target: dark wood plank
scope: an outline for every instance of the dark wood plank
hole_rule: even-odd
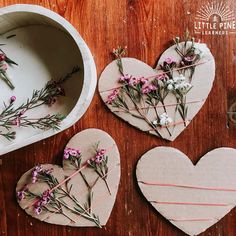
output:
[[[236,96],[235,62],[236,44],[235,35],[230,36],[203,36],[199,39],[207,43],[216,59],[217,71],[213,89],[203,108],[185,131],[172,143],[145,134],[128,125],[109,112],[102,102],[97,91],[90,107],[81,120],[68,130],[53,137],[5,155],[1,157],[2,163],[0,167],[0,234],[12,236],[21,235],[116,235],[146,235],[177,236],[183,234],[160,215],[147,203],[138,189],[135,178],[135,167],[140,156],[148,150],[158,145],[164,145],[178,148],[189,156],[195,164],[201,156],[212,149],[223,146],[236,147],[236,135],[235,128],[226,129],[226,114],[229,104]],[[64,146],[73,135],[82,130],[91,127],[96,127],[107,131],[116,141],[120,149],[122,165],[122,176],[116,202],[107,226],[102,229],[90,228],[73,228],[51,225],[40,222],[26,215],[17,205],[14,194],[15,185],[20,176],[36,163],[53,163],[60,164]],[[28,3],[39,4],[57,12],[71,22],[78,30],[90,48],[93,53],[99,75],[104,68],[112,59],[110,51],[118,45],[128,45],[128,56],[138,58],[153,66],[163,50],[170,45],[172,38],[177,35],[182,35],[187,27],[193,34],[193,23],[196,12],[202,5],[206,4],[208,0],[193,1],[163,0],[77,0],[1,0],[0,7],[16,3]],[[219,222],[201,235],[236,235],[236,209],[229,214]],[[234,12],[236,5],[228,1]]]

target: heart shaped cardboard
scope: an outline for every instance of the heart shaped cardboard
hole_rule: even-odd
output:
[[[114,140],[104,131],[97,129],[88,129],[79,133],[72,138],[67,145],[65,150],[72,150],[72,152],[79,149],[82,156],[78,159],[82,161],[78,168],[72,164],[71,159],[65,159],[64,155],[63,168],[59,166],[51,164],[45,164],[30,170],[23,174],[17,184],[16,190],[20,207],[24,209],[26,213],[39,220],[52,224],[74,226],[102,226],[106,224],[111,212],[116,198],[120,177],[120,158],[118,149]],[[101,150],[106,149],[107,163],[104,159],[100,164],[108,166],[108,173],[101,178],[93,168],[86,162],[94,156],[94,145],[98,145]],[[45,194],[49,189],[52,190],[48,203],[44,205],[40,200],[43,193]],[[45,179],[48,175],[54,179],[57,186],[48,184]],[[32,182],[35,171],[38,167],[43,169],[39,172],[36,182]],[[39,197],[32,196],[32,193]],[[42,177],[44,174],[44,180]]]
[[[180,122],[181,118],[180,114],[176,113],[176,99],[173,94],[169,93],[165,99],[165,104],[166,112],[171,118],[175,117],[176,125],[169,127],[170,135],[166,128],[161,128],[159,132],[162,138],[172,141],[181,133],[196,115],[203,105],[207,98],[209,93],[210,93],[215,76],[215,61],[210,51],[205,44],[197,43],[196,42],[195,47],[205,53],[204,56],[196,67],[191,82],[192,87],[186,96],[186,102],[188,109],[187,124]],[[111,111],[118,116],[133,126],[141,130],[152,134],[157,135],[156,131],[150,130],[149,126],[145,120],[133,116],[129,113],[130,111],[137,116],[140,114],[134,111],[134,105],[128,103],[130,106],[129,112],[125,112],[118,109],[107,102],[109,95],[117,88],[122,87],[118,80],[121,76],[117,65],[117,61],[113,61],[105,68],[100,77],[99,82],[99,92],[102,99]],[[122,58],[123,68],[124,74],[132,75],[136,78],[146,77],[147,78],[154,77],[157,73],[157,71],[145,63],[134,58]],[[180,62],[180,57],[176,51],[174,46],[170,46],[162,55],[159,60],[158,65],[162,65],[166,58],[171,58],[177,62]],[[146,116],[148,120],[153,121],[156,116],[155,111],[149,107]],[[165,112],[164,107],[159,103],[157,107],[157,112],[160,115]],[[174,71],[174,75],[178,76],[180,72]],[[183,43],[179,44],[183,47]],[[139,107],[139,109],[143,109],[143,107]]]
[[[195,167],[188,157],[177,149],[168,147],[156,147],[143,155],[137,165],[136,173],[138,184],[143,194],[156,210],[174,225],[189,235],[197,235],[204,231],[211,226],[216,223],[230,211],[236,204],[236,149],[228,148],[220,148],[212,150],[202,157]]]

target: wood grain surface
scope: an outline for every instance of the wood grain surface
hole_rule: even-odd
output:
[[[184,234],[156,212],[144,198],[138,189],[135,177],[136,164],[141,155],[155,146],[162,145],[176,147],[189,156],[195,164],[203,154],[215,148],[224,146],[229,147],[236,147],[236,127],[227,128],[227,118],[226,114],[228,107],[232,101],[236,100],[236,80],[235,75],[236,65],[236,36],[232,35],[218,36],[195,35],[195,37],[207,43],[216,59],[216,77],[212,91],[202,109],[184,132],[173,142],[164,141],[129,126],[110,112],[101,101],[97,91],[90,107],[82,119],[69,129],[51,138],[44,140],[0,157],[0,235],[14,236],[19,235],[54,235],[115,235],[144,236],[148,235],[165,236],[175,236]],[[37,163],[50,163],[61,164],[63,150],[68,141],[73,135],[82,130],[91,127],[99,128],[109,133],[116,141],[120,150],[122,170],[121,181],[115,205],[108,223],[103,229],[93,228],[75,228],[52,225],[40,222],[28,216],[21,210],[16,201],[14,192],[16,183],[21,175]],[[182,35],[187,27],[193,33],[194,20],[197,12],[202,5],[207,4],[208,0],[83,0],[0,0],[0,7],[17,3],[28,3],[41,5],[59,13],[74,25],[89,46],[94,56],[99,76],[103,69],[112,59],[111,50],[118,45],[128,45],[128,56],[137,58],[153,66],[160,55],[171,43],[171,39],[177,35]],[[236,208],[202,235],[218,235],[231,236],[236,235]],[[236,3],[232,0],[225,0],[230,6],[236,16]]]

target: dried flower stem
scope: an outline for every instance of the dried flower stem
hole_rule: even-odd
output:
[[[17,63],[12,60],[8,57],[7,56],[3,51],[4,50],[0,49],[0,76],[5,83],[13,90],[15,88],[11,81],[10,80],[10,79],[6,71],[7,71],[7,65],[18,65]],[[5,44],[1,44],[0,46],[4,45]]]
[[[154,129],[158,136],[162,138],[162,136],[155,126],[152,123],[147,117],[147,116],[143,114],[141,110],[137,104],[133,96],[130,94],[129,89],[127,86],[127,94],[132,102],[133,104],[136,109],[136,110],[139,114],[146,122],[150,127]]]
[[[14,102],[10,102],[8,105],[4,102],[4,108],[0,114],[0,128],[3,128],[7,130],[7,132],[0,131],[0,135],[10,140],[15,138],[15,132],[10,131],[13,127],[17,126],[26,127],[31,127],[44,130],[47,129],[55,129],[55,130],[59,129],[59,124],[65,117],[59,114],[49,115],[36,119],[29,118],[24,114],[28,111],[34,109],[43,105],[50,105],[54,103],[56,99],[60,96],[65,96],[64,90],[61,86],[64,82],[70,78],[75,73],[79,71],[79,67],[76,66],[65,77],[61,78],[57,81],[49,81],[45,86],[45,87],[40,90],[34,90],[32,97],[18,107],[14,108]]]

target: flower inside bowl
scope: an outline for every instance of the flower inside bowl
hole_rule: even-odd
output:
[[[84,114],[92,99],[96,85],[96,68],[90,51],[81,37],[74,27],[67,21],[57,14],[40,6],[23,4],[19,4],[6,7],[0,9],[0,49],[11,59],[19,65],[8,65],[7,72],[9,78],[14,85],[14,89],[9,88],[4,80],[0,79],[0,134],[7,132],[6,127],[1,126],[1,119],[3,121],[2,112],[11,101],[12,96],[14,99],[14,109],[27,102],[27,99],[31,99],[34,91],[42,89],[51,80],[59,80],[67,75],[75,68],[80,68],[73,75],[62,84],[66,96],[59,96],[53,104],[44,104],[28,111],[24,115],[36,120],[47,115],[60,114],[66,117],[60,122],[59,130],[49,129],[39,129],[28,126],[24,127],[23,122],[19,124],[13,122],[10,131],[16,132],[15,139],[10,141],[0,135],[0,155],[4,154],[53,135],[73,125]]]

